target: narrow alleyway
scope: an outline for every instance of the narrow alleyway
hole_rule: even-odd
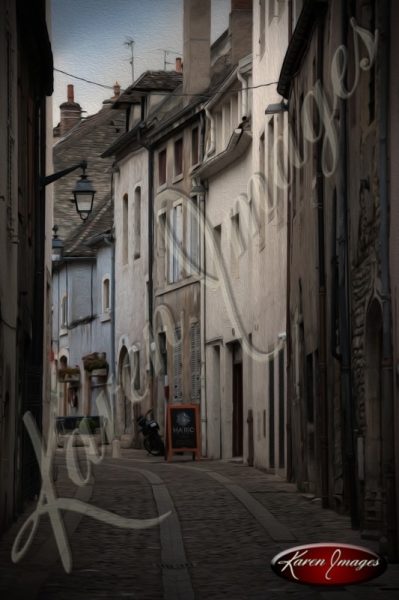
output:
[[[348,518],[320,508],[319,502],[309,500],[297,492],[294,486],[272,476],[236,462],[204,461],[194,463],[181,455],[168,465],[161,459],[148,457],[144,451],[125,450],[121,459],[105,458],[102,463],[94,467],[92,481],[87,486],[77,487],[68,479],[64,453],[60,449],[57,453],[58,477],[56,485],[58,497],[72,497],[129,518],[150,518],[171,510],[173,514],[160,525],[150,529],[134,530],[121,529],[75,513],[64,513],[66,529],[71,548],[73,565],[71,574],[66,574],[60,562],[58,553],[47,515],[42,519],[28,554],[16,565],[11,562],[10,553],[16,534],[34,506],[3,536],[0,547],[0,593],[2,598],[32,600],[65,600],[127,598],[140,600],[211,599],[228,598],[232,600],[283,598],[286,593],[292,598],[330,599],[341,598],[383,599],[396,598],[399,588],[399,566],[390,565],[386,573],[379,578],[363,585],[331,590],[288,583],[276,576],[270,568],[270,559],[282,549],[304,543],[336,541],[359,544],[373,548],[350,529]]]

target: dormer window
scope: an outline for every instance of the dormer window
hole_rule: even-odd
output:
[[[166,183],[166,160],[167,156],[166,153],[166,149],[162,150],[158,153],[158,183],[160,187]]]
[[[199,163],[199,129],[200,128],[196,127],[192,129],[191,136],[191,165],[193,166]]]
[[[183,138],[180,138],[175,141],[174,146],[174,176],[177,177],[183,174]]]

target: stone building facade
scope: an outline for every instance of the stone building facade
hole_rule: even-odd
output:
[[[45,313],[47,284],[45,252],[46,218],[46,201],[51,205],[51,192],[42,188],[40,178],[50,166],[45,147],[46,131],[51,115],[47,98],[53,91],[52,54],[47,24],[48,6],[46,2],[40,0],[29,3],[6,1],[0,4],[0,83],[2,92],[0,96],[0,161],[2,168],[0,187],[0,454],[0,535],[23,508],[24,502],[33,499],[40,489],[40,475],[35,455],[22,419],[26,411],[31,412],[39,429],[42,430],[42,393],[47,384],[43,371],[43,357],[48,355],[44,344],[48,337]]]
[[[80,173],[78,169],[54,183],[54,223],[57,227],[57,235],[64,245],[62,260],[53,263],[52,374],[52,392],[56,399],[57,415],[98,415],[100,409],[96,399],[101,395],[108,402],[108,413],[115,417],[112,407],[115,393],[114,326],[115,318],[113,286],[114,278],[114,263],[113,206],[111,190],[112,159],[101,159],[101,152],[123,132],[125,118],[121,111],[111,109],[112,103],[117,99],[120,89],[116,83],[113,98],[105,100],[99,112],[82,120],[80,107],[73,99],[73,85],[68,85],[68,100],[60,106],[61,122],[54,130],[55,140],[53,151],[54,169],[59,172],[86,159],[88,165],[87,172],[96,190],[92,213],[85,222],[81,221],[71,200],[71,192]]]
[[[291,140],[288,243],[289,247],[289,376],[291,449],[290,476],[303,489],[321,496],[324,505],[350,511],[353,525],[360,526],[364,536],[379,539],[383,550],[393,557],[396,553],[397,517],[394,478],[394,429],[392,383],[391,311],[388,234],[387,151],[385,146],[387,110],[385,65],[389,51],[387,20],[388,2],[342,3],[340,7],[331,2],[305,2],[289,44],[277,89],[288,102]],[[347,50],[347,70],[342,62],[342,44]]]

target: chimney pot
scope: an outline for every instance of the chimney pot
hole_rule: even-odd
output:
[[[74,101],[74,87],[72,84],[68,84],[67,87],[67,96],[68,102],[73,103]]]
[[[114,98],[118,98],[120,95],[121,88],[120,84],[116,81],[113,87],[114,94]]]
[[[181,57],[177,57],[176,60],[176,65],[175,70],[180,73],[183,72],[183,66],[182,59]]]

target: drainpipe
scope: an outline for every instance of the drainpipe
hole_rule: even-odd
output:
[[[395,489],[394,422],[393,395],[392,385],[393,381],[392,334],[389,259],[389,202],[387,177],[388,155],[387,141],[388,135],[388,121],[389,99],[388,91],[389,79],[389,54],[390,2],[386,0],[377,4],[380,38],[380,43],[377,68],[380,76],[378,88],[379,100],[378,106],[379,138],[378,168],[379,176],[380,210],[379,246],[381,273],[382,331],[382,374],[381,383],[382,413],[382,473],[385,502],[385,509],[384,522],[386,538],[386,550],[389,560],[398,559],[397,536],[396,493]]]
[[[205,193],[201,193],[199,196],[200,234],[200,321],[201,355],[201,446],[202,456],[207,456],[207,408],[206,385],[206,356],[205,352],[206,328],[206,285],[205,281],[206,275],[206,245],[205,240],[206,210]],[[202,112],[200,116],[201,130],[201,156],[204,156],[205,122]]]
[[[328,508],[328,490],[329,472],[328,449],[328,421],[327,398],[326,353],[326,289],[325,256],[324,211],[324,180],[322,170],[322,142],[320,139],[317,143],[317,202],[318,210],[317,214],[318,234],[318,253],[319,301],[319,368],[320,384],[319,388],[320,438],[320,450],[321,490],[322,504],[323,508]],[[317,77],[323,89],[324,43],[324,21],[322,17],[318,22],[317,41],[318,46],[317,57]]]
[[[154,171],[154,150],[152,146],[147,147],[148,155],[148,282],[148,306],[149,328],[150,334],[155,340],[155,333],[153,329],[153,261],[154,239],[154,194],[153,189],[154,185],[153,181]],[[150,359],[150,374],[150,390],[151,406],[154,407],[154,368],[153,361]],[[164,424],[166,420],[166,415],[164,415]],[[149,343],[149,348],[151,348],[151,343]]]
[[[112,432],[111,432],[113,439],[116,435],[116,430],[115,426],[116,422],[115,399],[116,377],[115,343],[115,329],[116,307],[115,299],[116,297],[115,287],[116,289],[115,266],[115,231],[113,226],[112,234],[104,238],[104,242],[109,246],[111,246],[111,305],[112,309],[111,318],[111,369],[111,375],[112,375],[110,396],[113,425]],[[114,191],[114,173],[119,171],[114,162],[111,172],[111,199],[114,205],[115,204]]]
[[[238,68],[237,70],[237,77],[240,82],[242,86],[241,96],[242,100],[241,105],[241,115],[240,121],[242,121],[244,117],[248,117],[248,82],[242,75],[239,70]]]
[[[347,196],[348,184],[347,161],[347,107],[345,99],[339,98],[339,155],[341,159],[339,165],[337,193],[338,235],[338,292],[339,314],[339,331],[341,362],[341,398],[343,414],[344,432],[343,438],[344,480],[344,490],[349,496],[349,505],[352,528],[359,529],[358,495],[355,450],[355,409],[352,391],[351,350],[350,312],[349,291],[350,269],[348,245],[348,200]],[[347,0],[341,0],[341,44],[346,45],[348,37],[348,29]],[[346,87],[346,74],[343,83]]]

